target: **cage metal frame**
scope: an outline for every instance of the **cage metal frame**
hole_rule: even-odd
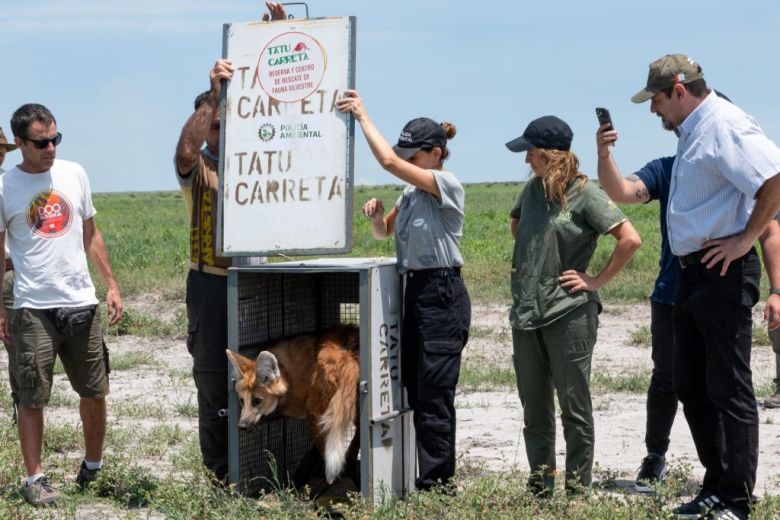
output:
[[[401,497],[413,489],[416,472],[416,457],[413,425],[400,380],[400,334],[402,290],[400,278],[395,269],[395,262],[369,259],[321,259],[228,269],[228,348],[251,358],[278,339],[309,333],[340,323],[353,323],[360,327],[360,488],[363,495],[376,501],[389,491]],[[235,377],[231,367],[229,378],[229,479],[243,494],[254,496],[261,491],[289,485],[292,475],[313,444],[305,419],[294,419],[278,416],[267,419],[251,432],[240,432],[237,426],[239,410],[237,397],[234,391]],[[260,323],[256,330],[251,326],[253,319]],[[251,454],[256,447],[261,453]]]

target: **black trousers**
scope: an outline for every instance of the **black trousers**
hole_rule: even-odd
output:
[[[186,300],[188,319],[187,347],[193,358],[193,378],[197,389],[198,409],[199,441],[204,465],[213,472],[218,479],[225,480],[228,473],[228,420],[226,412],[228,405],[227,344],[227,277],[190,270],[187,279],[187,293]]]
[[[673,385],[674,361],[674,343],[673,310],[675,306],[651,301],[651,325],[653,369],[647,396],[647,415],[645,440],[647,452],[664,456],[668,450],[670,439],[670,434],[676,414],[678,405],[678,398]]]
[[[700,264],[690,266],[682,270],[679,276],[674,310],[675,352],[674,382],[701,462],[705,468],[703,486],[729,502],[743,505],[749,500],[755,485],[758,453],[758,416],[750,366],[752,323],[751,309],[759,299],[760,262],[753,248],[748,254],[732,263],[725,277],[720,277],[720,264],[711,270]]]
[[[462,349],[467,342],[471,316],[471,306],[469,296],[461,278],[454,273],[444,274],[440,271],[433,275],[426,271],[407,272],[404,300],[401,352],[401,375],[413,413],[416,439],[419,474],[415,484],[418,489],[428,489],[435,485],[448,483],[455,471],[455,443],[456,421],[454,404],[455,390],[459,375]]]

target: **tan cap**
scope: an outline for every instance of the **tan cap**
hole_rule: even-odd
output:
[[[701,66],[686,56],[681,54],[671,54],[663,57],[650,64],[646,87],[633,96],[631,99],[634,103],[642,103],[652,98],[655,94],[664,89],[672,87],[678,83],[685,84],[703,78],[703,74]]]
[[[0,146],[4,146],[8,152],[18,149],[16,145],[12,143],[9,143],[1,127],[0,128]]]

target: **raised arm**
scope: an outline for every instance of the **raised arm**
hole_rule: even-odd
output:
[[[613,144],[618,140],[618,131],[608,129],[610,124],[600,126],[596,135],[597,140],[598,160],[597,172],[601,186],[610,198],[617,203],[628,204],[636,204],[645,203],[650,200],[650,195],[643,181],[636,175],[631,175],[627,177],[622,177],[611,152]]]
[[[107,288],[106,302],[109,314],[109,325],[113,325],[119,322],[123,313],[123,307],[122,300],[119,288],[113,275],[108,254],[102,235],[98,229],[93,218],[89,218],[84,220],[83,226],[84,242],[85,251],[87,252],[92,263],[105,283]]]
[[[437,199],[441,199],[441,194],[439,188],[431,171],[417,166],[397,156],[392,147],[382,135],[368,116],[361,98],[355,90],[347,90],[344,97],[336,102],[340,111],[351,113],[355,119],[360,124],[370,149],[381,167],[398,178],[418,188],[434,195]]]
[[[207,98],[195,111],[186,122],[182,130],[176,149],[176,165],[178,173],[183,176],[188,176],[198,163],[200,150],[210,130],[219,130],[219,103],[221,88],[221,81],[231,79],[233,72],[233,67],[230,61],[225,59],[219,59],[209,74],[211,87]]]
[[[641,245],[641,240],[635,229],[629,221],[625,220],[613,228],[608,232],[618,240],[609,260],[602,270],[596,276],[591,276],[586,273],[569,270],[563,272],[559,279],[561,286],[573,293],[581,290],[596,291],[605,285],[624,268],[635,252]]]

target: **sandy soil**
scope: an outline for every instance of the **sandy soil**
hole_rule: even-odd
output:
[[[148,339],[125,336],[108,338],[110,351],[116,356],[121,352],[151,352],[154,356],[154,364],[112,373],[109,418],[110,426],[148,429],[161,424],[176,425],[186,431],[196,432],[196,420],[180,413],[181,409],[196,406],[195,390],[190,375],[191,363],[183,339],[172,340]],[[527,470],[522,433],[522,411],[516,391],[509,388],[503,391],[481,392],[461,391],[455,400],[458,410],[458,453],[461,464],[481,467],[486,471]],[[626,487],[633,482],[639,463],[644,455],[645,395],[620,393],[594,396],[596,435],[596,478],[612,478]],[[650,348],[627,345],[630,332],[649,323],[649,305],[631,305],[619,307],[607,307],[601,317],[598,343],[594,353],[593,370],[613,375],[626,372],[651,369]],[[469,358],[511,365],[511,337],[507,321],[507,309],[501,305],[474,308],[473,335],[464,355]],[[756,495],[780,493],[780,410],[773,411],[760,408],[760,451]],[[695,479],[703,476],[684,417],[680,409],[673,430],[668,457],[672,464],[688,463],[692,466]],[[774,367],[773,353],[767,346],[753,349],[754,382],[758,385],[772,380]],[[71,423],[79,419],[74,406],[62,406],[47,410],[47,422]],[[558,421],[557,442],[559,467],[564,467],[565,446]],[[55,391],[75,398],[63,376],[57,376]],[[162,302],[143,300],[135,305],[147,312]],[[6,379],[6,354],[3,348],[0,357],[1,381]],[[160,460],[156,458],[148,463],[164,471]],[[72,453],[75,462],[80,453]]]
[[[515,468],[528,471],[522,432],[522,409],[517,392],[462,392],[455,398],[458,411],[458,452],[464,463],[481,464],[490,471],[500,471]],[[616,478],[617,484],[623,486],[632,485],[642,458],[646,455],[644,441],[646,414],[646,396],[637,394],[618,393],[593,397],[596,434],[595,459],[597,468],[593,477]],[[641,370],[651,371],[650,347],[629,346],[630,331],[649,324],[649,305],[631,305],[618,307],[608,306],[601,315],[598,339],[593,358],[593,370],[613,375]],[[759,460],[756,495],[780,493],[780,410],[766,410],[759,406],[760,427]],[[467,346],[465,356],[502,361],[511,367],[511,333],[506,319],[507,309],[503,307],[492,307],[475,311],[474,324],[481,330],[494,330],[501,341],[493,341],[489,338],[477,338]],[[703,475],[684,415],[680,406],[673,428],[667,458],[672,465],[691,464],[695,478],[700,480]],[[752,369],[756,386],[772,380],[775,368],[774,355],[770,347],[754,347],[752,354]],[[565,445],[559,418],[556,431],[557,463],[559,468],[565,467]],[[755,310],[756,323],[760,323],[761,308]]]

